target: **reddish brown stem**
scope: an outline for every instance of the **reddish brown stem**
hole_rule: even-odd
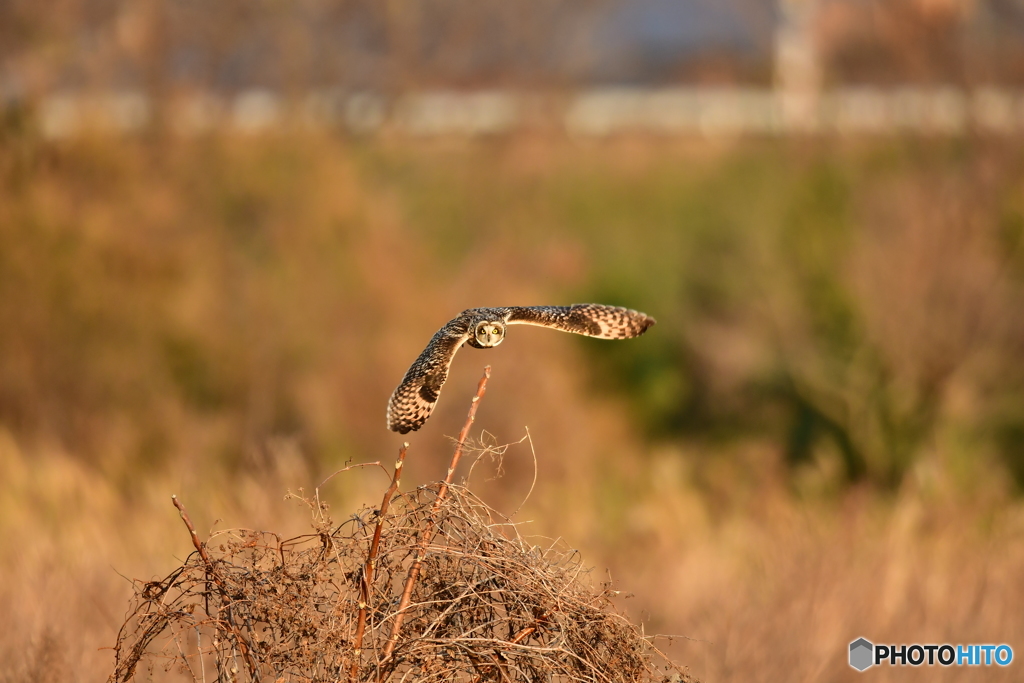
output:
[[[450,463],[446,478],[440,485],[437,496],[432,506],[430,518],[418,543],[416,555],[406,581],[390,634],[383,653],[384,662],[390,659],[397,644],[401,626],[410,603],[413,590],[421,569],[422,563],[435,530],[436,518],[450,485],[463,451],[464,445],[475,418],[479,403],[484,395],[491,370],[490,366],[486,366],[482,377],[479,381],[476,394],[472,400],[466,421],[460,433],[458,441]],[[379,679],[383,680],[383,668]]]
[[[202,544],[186,510],[176,495],[172,495],[172,502],[179,512],[180,516],[187,528],[194,546],[207,567],[212,572],[212,563],[204,545]],[[215,579],[220,586],[219,578],[213,573]]]
[[[523,629],[512,638],[509,642],[512,644],[518,644],[529,636],[533,634],[537,629],[537,625],[532,625]]]
[[[409,444],[405,442],[400,449],[391,483],[384,496],[378,514],[377,522],[365,565],[361,582],[361,597],[359,607],[357,628],[356,632],[354,658],[349,671],[349,681],[355,681],[358,677],[361,658],[361,652],[368,610],[371,601],[376,559],[385,517],[393,497],[400,485],[400,480],[403,466]]]

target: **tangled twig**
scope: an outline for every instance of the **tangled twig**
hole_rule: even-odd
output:
[[[403,446],[379,509],[365,509],[335,527],[317,498],[303,499],[311,509],[315,533],[283,541],[271,532],[238,529],[218,532],[202,544],[180,500],[174,500],[197,550],[163,581],[137,582],[134,602],[116,643],[116,665],[108,683],[136,681],[142,665],[144,679],[260,683],[279,680],[318,683],[345,681],[422,681],[428,683],[531,682],[535,681],[620,683],[646,681],[693,680],[669,662],[633,624],[612,609],[608,587],[594,587],[576,552],[559,547],[533,545],[520,535],[517,526],[452,481],[459,453],[453,457],[446,480],[408,492],[399,491],[407,444]],[[464,443],[487,379],[485,373],[459,441]]]

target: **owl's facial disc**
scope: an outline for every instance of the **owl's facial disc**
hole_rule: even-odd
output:
[[[504,337],[505,331],[505,327],[502,322],[485,321],[477,324],[474,335],[477,343],[482,347],[491,347],[499,345]]]

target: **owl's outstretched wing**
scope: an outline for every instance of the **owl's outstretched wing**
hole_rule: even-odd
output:
[[[583,335],[605,339],[622,339],[640,336],[656,323],[655,319],[635,310],[598,304],[575,304],[570,306],[510,307],[506,324],[525,324],[551,328]]]
[[[387,410],[387,424],[389,429],[404,434],[419,429],[426,421],[434,409],[441,389],[447,378],[452,361],[457,351],[469,338],[468,325],[462,315],[442,327],[432,338],[424,350],[408,370],[405,376],[390,398]]]
[[[626,308],[594,304],[577,304],[570,306],[511,307],[499,309],[470,309],[441,328],[409,369],[404,378],[389,400],[387,412],[388,429],[404,434],[419,429],[432,413],[456,352],[471,336],[470,324],[484,312],[490,320],[504,319],[506,324],[525,324],[551,328],[604,339],[625,339],[639,336],[655,324],[655,320],[645,314]]]

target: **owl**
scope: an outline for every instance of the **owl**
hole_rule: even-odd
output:
[[[404,434],[419,429],[432,413],[456,352],[466,343],[475,348],[486,349],[499,345],[505,338],[507,326],[516,324],[533,325],[604,339],[622,339],[638,337],[657,322],[645,314],[626,308],[595,304],[575,304],[570,306],[509,307],[468,309],[442,327],[431,339],[427,346],[410,368],[390,398],[387,409],[387,424],[389,429]]]

